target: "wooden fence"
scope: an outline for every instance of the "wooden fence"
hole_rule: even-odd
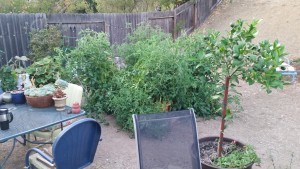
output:
[[[188,33],[192,32],[195,28],[199,27],[209,15],[214,8],[221,0],[192,0],[171,11],[162,12],[128,13],[108,13],[86,14],[44,14],[40,13],[34,14],[0,14],[0,65],[6,64],[12,57],[17,56],[28,55],[29,51],[28,45],[29,43],[29,33],[34,29],[40,29],[44,28],[48,25],[57,25],[60,29],[63,35],[64,41],[64,45],[71,46],[75,46],[78,34],[81,30],[89,28],[98,32],[106,32],[109,36],[110,44],[120,44],[126,41],[126,37],[136,29],[141,22],[149,22],[152,26],[156,25],[162,28],[166,32],[172,34],[174,38],[180,36],[183,30]]]

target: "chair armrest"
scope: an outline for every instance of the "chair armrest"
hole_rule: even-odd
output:
[[[49,162],[49,163],[54,164],[54,162],[53,158],[52,158],[42,151],[36,148],[31,148],[33,149],[28,150],[25,157],[25,168],[30,169],[29,158],[29,157],[32,152],[36,152],[37,153],[42,157]]]

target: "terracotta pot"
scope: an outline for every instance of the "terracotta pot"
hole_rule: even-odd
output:
[[[65,110],[66,102],[67,97],[59,98],[52,97],[54,98],[52,98],[54,101],[54,106],[55,106],[57,111],[61,111]]]
[[[214,166],[207,164],[206,164],[201,161],[201,163],[202,169],[225,169],[223,168],[222,168]],[[199,139],[199,143],[209,141],[216,141],[214,140],[219,139],[219,137],[206,137]],[[243,147],[246,145],[242,143],[233,139],[228,138],[224,138],[222,139],[226,142],[231,142],[235,141],[237,146]],[[249,163],[251,164],[246,165],[244,169],[252,169],[252,167],[253,163]],[[238,169],[236,168],[225,168],[228,169]]]
[[[72,113],[76,114],[80,112],[81,111],[80,106],[81,105],[77,102],[75,102],[74,104],[73,102],[72,109]]]
[[[48,95],[46,96],[41,96],[37,97],[31,96],[25,96],[28,104],[32,106],[32,107],[41,108],[49,107],[53,105],[53,102],[52,95]]]

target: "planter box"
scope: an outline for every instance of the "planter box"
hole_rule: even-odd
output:
[[[222,168],[214,166],[207,164],[206,164],[201,161],[201,163],[202,169],[225,169],[223,168]],[[212,141],[212,142],[219,138],[220,137],[206,137],[199,139],[199,143],[203,142]],[[223,138],[223,141],[226,142],[231,142],[235,141],[237,146],[242,147],[243,147],[246,145],[242,143],[233,139],[227,138]],[[252,169],[252,167],[253,163],[248,164],[247,167],[246,165],[244,169]],[[238,169],[236,168],[225,168],[228,169]]]

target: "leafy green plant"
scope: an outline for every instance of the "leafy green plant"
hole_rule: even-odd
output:
[[[130,129],[132,121],[131,116],[134,113],[148,113],[184,109],[193,107],[198,115],[209,116],[214,115],[218,112],[220,107],[219,100],[211,97],[221,91],[220,85],[216,84],[216,69],[212,69],[211,62],[202,55],[197,55],[200,49],[206,49],[208,42],[204,42],[204,36],[187,36],[178,39],[174,42],[170,35],[165,33],[158,28],[154,28],[147,24],[142,24],[129,38],[128,42],[121,45],[118,49],[118,55],[122,57],[125,61],[126,67],[116,73],[114,81],[116,86],[110,95],[112,99],[110,109],[115,115],[118,121],[119,115],[122,119],[118,122],[123,128]],[[198,61],[201,61],[202,65],[200,67]]]
[[[143,57],[148,57],[147,53],[149,53],[154,49],[158,48],[159,43],[163,42],[161,41],[168,40],[171,44],[170,39],[170,35],[165,33],[158,27],[153,28],[150,24],[146,23],[141,23],[138,28],[134,31],[132,35],[128,36],[129,43],[124,43],[119,47],[118,48],[118,54],[125,60],[126,66],[127,68],[131,69],[138,61],[143,59]],[[159,46],[162,48],[165,46]],[[171,45],[170,43],[169,46]]]
[[[85,108],[88,112],[101,113],[107,111],[108,103],[107,95],[111,89],[111,81],[117,66],[114,65],[114,59],[111,52],[110,43],[106,34],[102,32],[98,33],[90,30],[85,30],[80,33],[80,38],[77,47],[67,53],[61,50],[57,50],[57,55],[53,57],[59,62],[63,69],[61,77],[71,82],[75,79],[77,80],[76,82],[81,84],[85,88],[86,103]]]
[[[16,85],[17,79],[16,81],[17,77],[16,74],[14,70],[11,66],[5,65],[1,67],[0,72],[0,77],[1,81],[0,79],[1,84],[0,87],[5,91],[11,91],[15,89],[16,89]]]
[[[116,74],[115,81],[117,86],[116,91],[112,94],[113,96],[112,102],[110,106],[118,121],[118,116],[122,117],[121,123],[124,123],[125,128],[132,130],[132,122],[131,115],[134,113],[146,113],[157,112],[165,110],[166,104],[171,104],[173,109],[180,109],[186,92],[191,78],[187,62],[178,55],[176,55],[176,47],[170,35],[164,33],[159,29],[157,29],[146,24],[142,25],[128,38],[131,40],[120,47],[118,52],[121,57],[125,60],[126,66],[120,73]]]
[[[220,76],[218,72],[218,66],[211,63],[211,57],[214,57],[211,53],[215,47],[216,37],[213,32],[212,32],[207,35],[196,33],[188,36],[184,36],[179,37],[176,41],[177,45],[178,53],[182,58],[186,58],[187,62],[192,75],[192,78],[190,82],[190,85],[184,98],[185,102],[183,107],[192,107],[196,110],[196,114],[201,116],[208,117],[212,116],[219,115],[220,111],[221,105],[219,101],[220,97],[218,95],[222,91],[222,87],[220,81],[219,82]]]
[[[234,88],[235,84],[239,83],[240,78],[246,81],[250,85],[254,84],[255,82],[260,83],[267,92],[271,92],[271,88],[283,88],[283,82],[280,74],[276,72],[276,68],[282,63],[282,58],[285,54],[284,51],[284,47],[280,45],[278,41],[271,43],[268,41],[263,41],[258,44],[251,43],[257,33],[256,27],[258,23],[257,19],[247,26],[244,26],[244,20],[239,20],[232,24],[231,25],[231,29],[226,36],[219,38],[220,34],[217,32],[213,34],[216,38],[215,43],[210,53],[206,56],[210,58],[211,63],[217,66],[220,74],[221,79],[225,81],[224,85],[224,89],[221,126],[219,143],[218,148],[218,156],[221,157],[223,139],[223,135],[225,127],[225,120],[230,111],[227,107],[228,101],[228,92],[230,87]]]
[[[61,33],[57,27],[53,26],[49,26],[48,28],[38,30],[34,30],[31,32],[30,33],[30,40],[29,44],[30,52],[28,57],[34,62],[39,60],[43,58],[52,54],[53,54],[54,50],[54,48],[59,47],[60,47],[61,43],[61,37],[62,37]]]
[[[133,131],[133,122],[131,117],[133,113],[146,114],[160,111],[161,107],[159,103],[153,103],[150,97],[140,89],[124,87],[123,88],[119,90],[117,94],[116,94],[112,97],[111,102],[112,109],[116,118],[117,124],[121,126],[124,129],[129,131]]]
[[[242,169],[249,164],[250,164],[253,162],[258,163],[260,162],[260,158],[257,156],[253,147],[249,145],[244,146],[246,147],[240,148],[234,147],[233,151],[232,151],[227,155],[216,159],[214,162],[215,165],[224,168],[235,168]]]
[[[130,42],[123,45],[120,51],[120,54],[125,60],[127,68],[124,70],[129,72],[130,76],[127,83],[133,84],[136,88],[140,88],[151,98],[153,102],[158,102],[163,103],[170,102],[174,109],[181,109],[184,101],[183,99],[191,80],[191,74],[186,60],[177,53],[176,45],[170,35],[163,33],[160,29],[152,27],[148,25],[141,25],[130,38]]]
[[[30,77],[34,79],[34,82],[37,87],[47,84],[56,82],[57,77],[58,72],[59,73],[61,69],[60,65],[56,60],[49,56],[35,62],[26,69],[26,72],[32,76]]]

